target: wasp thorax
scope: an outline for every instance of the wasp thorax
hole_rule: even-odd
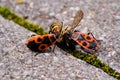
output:
[[[69,38],[72,36],[72,32],[71,31],[67,31],[64,35]]]

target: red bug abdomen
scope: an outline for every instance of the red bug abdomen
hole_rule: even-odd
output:
[[[49,49],[47,48],[51,48],[49,47],[53,45],[56,43],[56,35],[52,34],[47,34],[43,35],[39,35],[33,36],[29,38],[26,45],[27,45],[27,47],[33,51],[35,51],[39,52]]]
[[[96,39],[95,39],[91,36],[87,34],[79,32],[75,32],[72,34],[72,38],[71,36],[72,40],[73,40],[78,44],[79,44],[82,49],[86,51],[91,53],[92,52],[96,52],[98,49],[98,43]]]

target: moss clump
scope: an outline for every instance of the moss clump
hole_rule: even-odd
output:
[[[120,80],[120,73],[117,72],[108,65],[103,62],[98,58],[96,58],[98,57],[92,54],[85,54],[81,52],[77,51],[70,51],[70,50],[65,48],[65,46],[61,46],[61,44],[57,44],[57,46],[66,51],[67,52],[68,52],[75,57],[78,57],[76,58],[81,59],[90,64],[96,67],[101,69],[105,72],[111,76],[112,76],[117,79]],[[20,25],[28,29],[29,30],[34,32],[38,34],[45,34],[45,33],[43,29],[44,28],[42,28],[38,25],[36,25],[32,24],[18,16],[12,12],[7,8],[3,7],[0,7],[0,14],[7,19],[11,20]],[[62,45],[64,45],[63,43]]]
[[[43,28],[38,25],[32,24],[24,19],[23,19],[17,15],[15,14],[7,8],[5,7],[1,7],[0,5],[0,14],[5,18],[11,20],[20,25],[31,31],[32,31],[38,34],[44,34],[45,33],[43,29]]]

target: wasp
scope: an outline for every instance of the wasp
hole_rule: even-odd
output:
[[[62,22],[58,22],[54,23],[50,26],[50,33],[53,33],[60,32],[60,34],[58,38],[59,41],[57,42],[64,42],[63,46],[64,44],[68,45],[66,46],[73,50],[77,49],[74,47],[77,45],[79,45],[82,50],[89,53],[95,53],[98,49],[99,44],[95,37],[94,37],[92,33],[84,33],[77,30],[75,30],[75,29],[81,21],[83,19],[83,15],[84,15],[82,10],[78,10],[80,11],[77,11],[74,17],[74,19],[71,26],[68,26],[68,25],[63,28],[62,29]],[[58,23],[61,24],[61,25],[58,25]]]

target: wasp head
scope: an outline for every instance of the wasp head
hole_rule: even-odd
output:
[[[49,33],[54,33],[52,34],[60,33],[62,29],[62,22],[53,22],[50,27],[50,29]]]

